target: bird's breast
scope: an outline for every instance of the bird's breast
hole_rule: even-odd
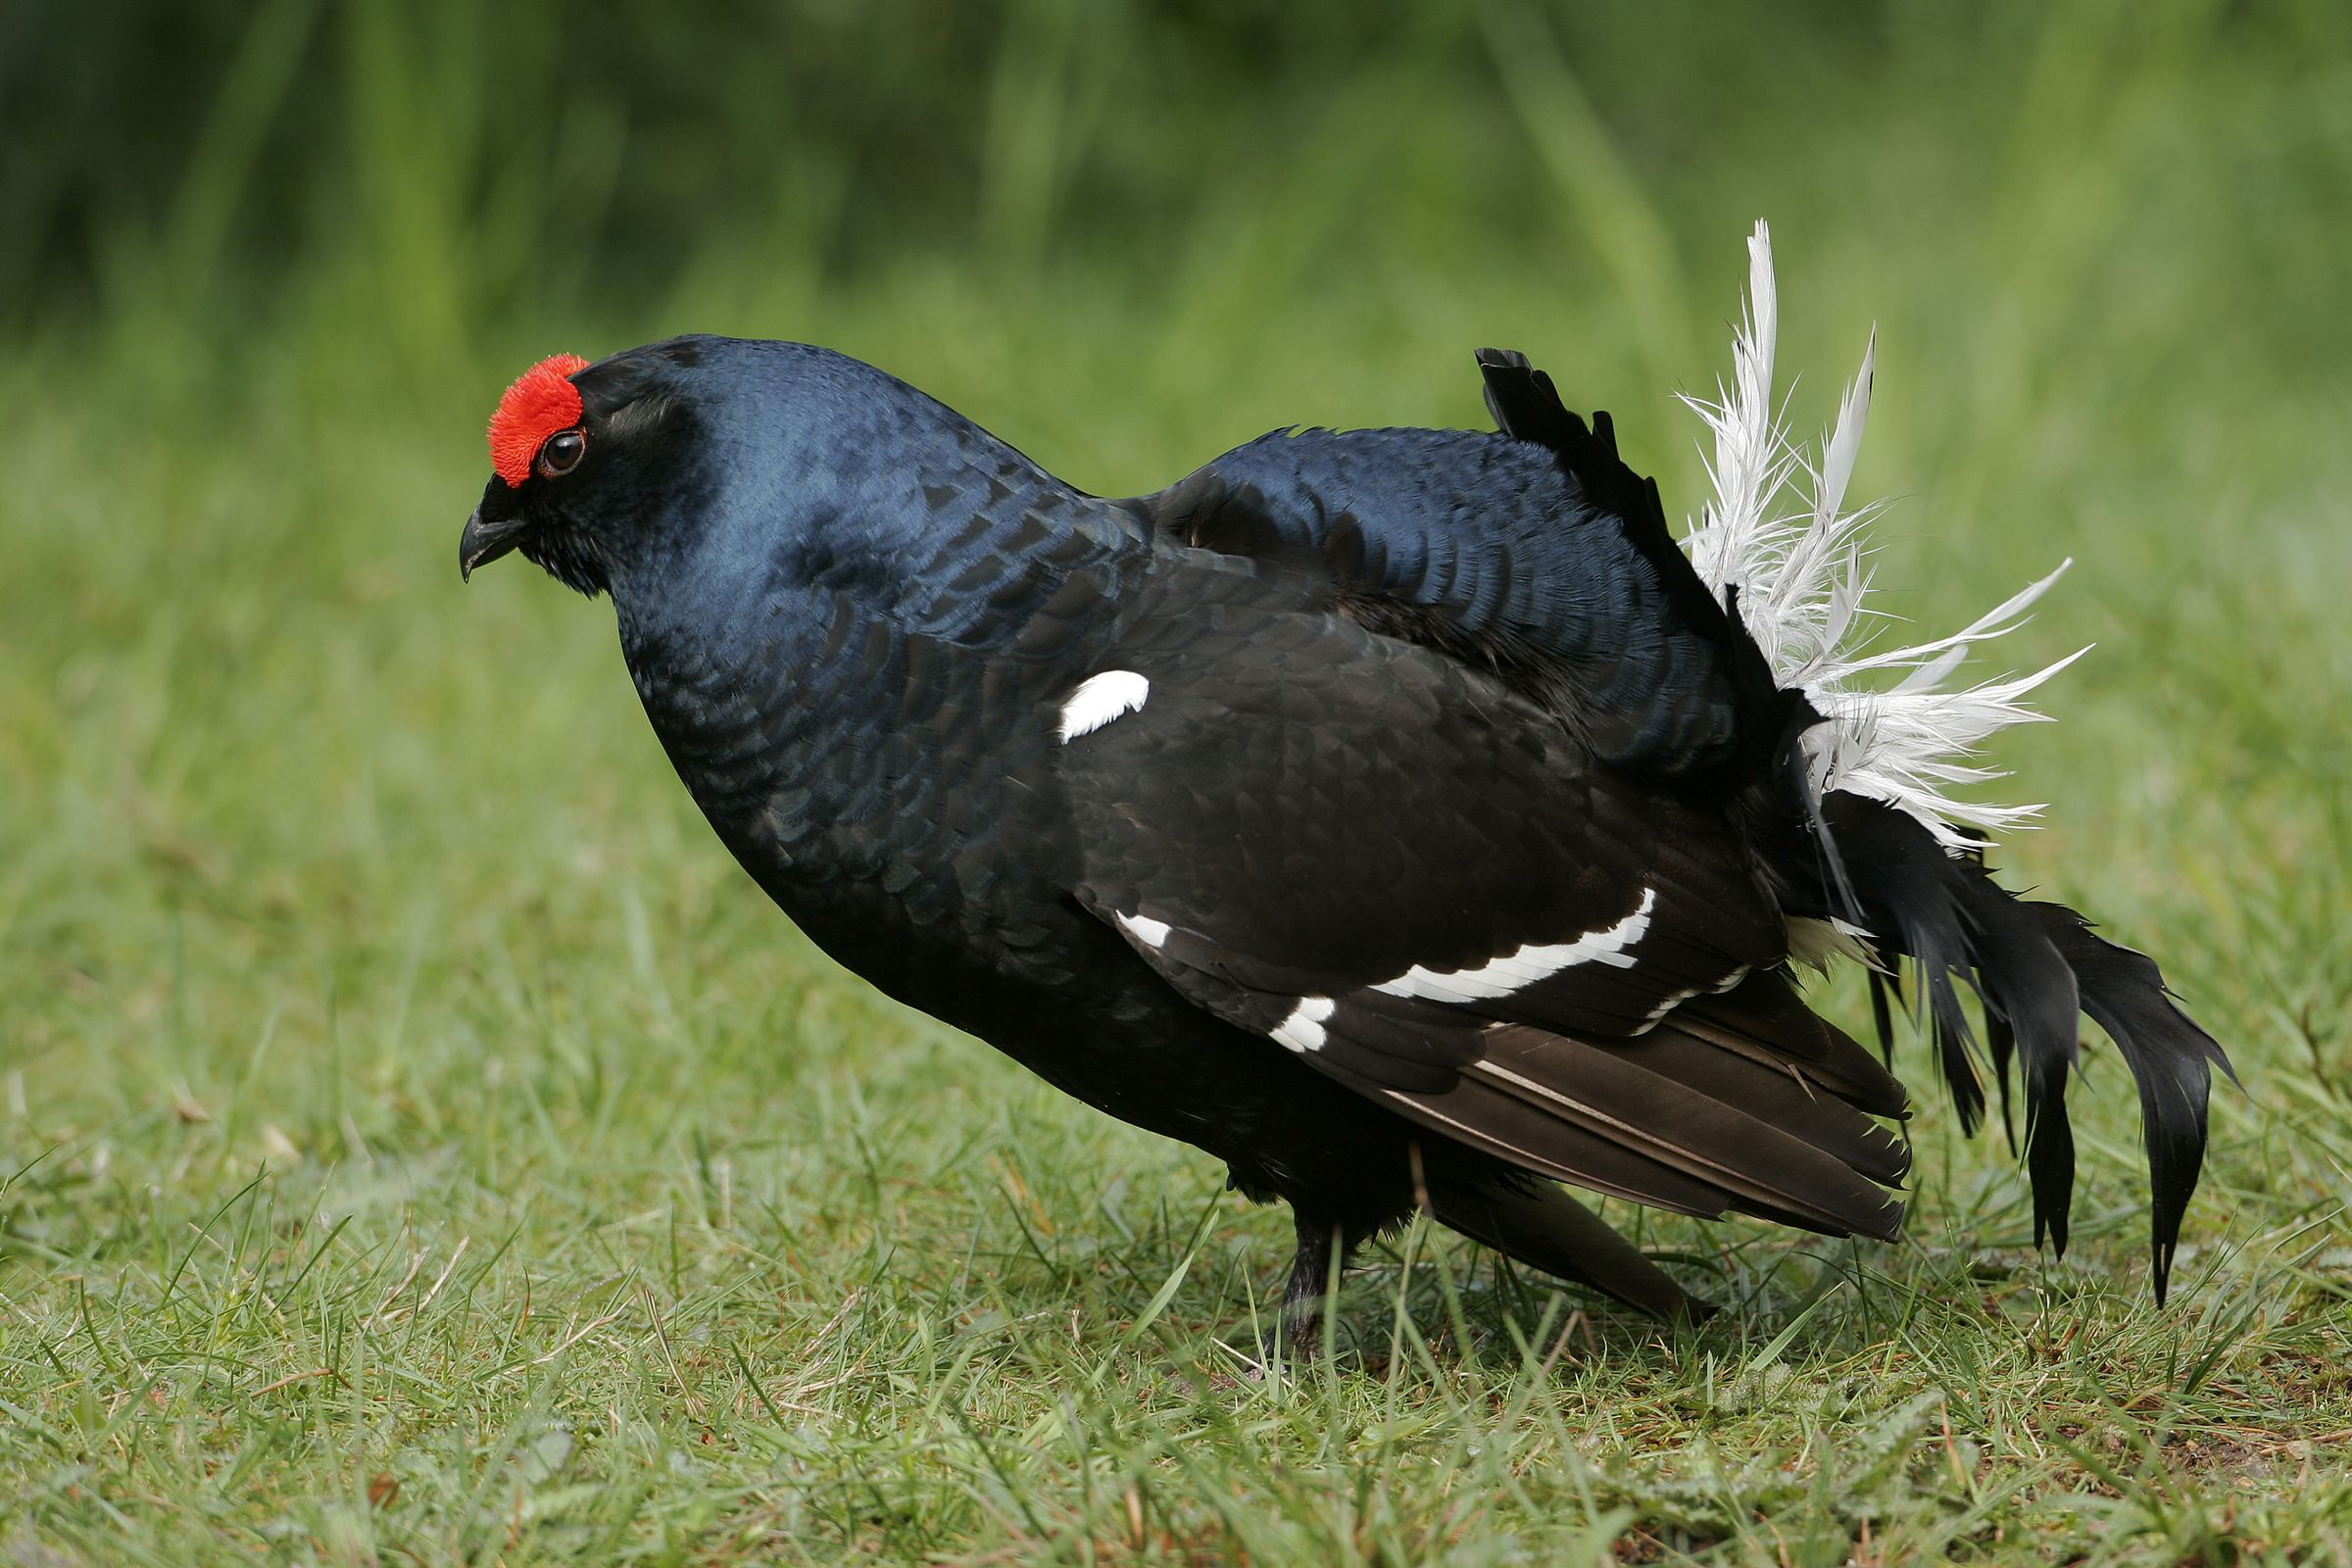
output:
[[[843,610],[818,626],[747,638],[631,648],[628,661],[645,710],[673,765],[724,844],[766,892],[830,953],[900,998],[960,1023],[955,997],[935,993],[971,983],[973,968],[1052,978],[1067,970],[1084,933],[1065,896],[1077,863],[1067,814],[1056,804],[1038,676],[993,652],[909,636],[880,621]]]

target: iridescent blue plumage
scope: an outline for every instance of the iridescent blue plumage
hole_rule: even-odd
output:
[[[1553,668],[1558,705],[1602,757],[1621,765],[1676,772],[1722,761],[1736,740],[1736,705],[1718,612],[1696,624],[1680,612],[1658,564],[1636,546],[1623,516],[1602,508],[1550,449],[1505,435],[1452,429],[1274,432],[1227,454],[1143,505],[1163,524],[1212,547],[1264,550],[1268,542],[1343,556],[1357,592],[1430,612],[1431,628],[1502,658],[1521,658]]]

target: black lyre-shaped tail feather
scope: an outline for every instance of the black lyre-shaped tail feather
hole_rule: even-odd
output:
[[[2074,972],[2081,991],[2082,1009],[2110,1036],[2135,1079],[2141,1102],[2144,1140],[2150,1163],[2152,1194],[2151,1262],[2159,1303],[2164,1298],[2183,1214],[2198,1182],[2207,1140],[2208,1099],[2214,1067],[2235,1082],[2235,1074],[2221,1047],[2178,1006],[2154,961],[2144,955],[2097,937],[2080,912],[2053,903],[2026,903],[2020,906],[2032,913]]]
[[[1981,1125],[1986,1097],[1975,1066],[1972,1033],[1957,984],[1976,990],[1986,1020],[1987,1045],[2007,1118],[2010,1061],[2017,1063],[2025,1100],[2025,1157],[2034,1196],[2036,1244],[2046,1237],[2061,1255],[2067,1244],[2076,1152],[2065,1101],[2068,1073],[2077,1061],[2077,1014],[2087,1014],[2112,1038],[2139,1087],[2151,1183],[2152,1270],[2156,1299],[2164,1301],[2183,1212],[2196,1185],[2204,1153],[2211,1070],[2231,1071],[2219,1045],[2177,1007],[2150,958],[2093,936],[2082,916],[2063,906],[2021,900],[1995,884],[1978,858],[1949,854],[1919,821],[1883,803],[1833,791],[1823,808],[1874,936],[1886,949],[1916,960],[1921,1004],[1967,1131]],[[1884,986],[1878,988],[1881,1033],[1888,1023]]]

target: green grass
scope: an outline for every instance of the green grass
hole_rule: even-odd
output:
[[[24,330],[0,368],[0,1555],[27,1563],[471,1561],[1422,1563],[2333,1560],[2352,1548],[2352,452],[2339,223],[2352,177],[2345,64],[2200,8],[2009,14],[1965,38],[1899,8],[1877,74],[1752,73],[1744,117],[1678,145],[1625,86],[1641,56],[1586,61],[1518,10],[1486,10],[1468,84],[1397,53],[1282,108],[1284,166],[1230,165],[1131,254],[1093,229],[1069,193],[1166,153],[1071,81],[1117,44],[1030,9],[993,67],[970,245],[878,244],[857,269],[799,262],[845,207],[814,195],[650,289],[600,286],[584,261],[534,292],[527,249],[463,196],[479,124],[435,111],[482,82],[447,69],[448,35],[351,21],[350,235],[301,250],[264,299],[234,285],[236,212],[308,7],[276,6],[257,23],[152,244],[125,235],[90,315]],[[2076,1246],[2062,1264],[2033,1250],[2024,1185],[1996,1137],[1964,1142],[1925,1087],[1912,1224],[1888,1249],[1630,1214],[1735,1309],[1682,1337],[1566,1297],[1442,1233],[1414,1230],[1347,1283],[1336,1358],[1279,1384],[1240,1375],[1287,1251],[1286,1218],[1240,1204],[1205,1159],[1115,1125],[834,970],[740,877],[692,811],[634,710],[605,611],[511,564],[459,589],[454,537],[485,475],[478,425],[506,375],[557,347],[595,353],[689,326],[823,339],[908,375],[1092,489],[1142,489],[1273,424],[1477,421],[1471,347],[1521,345],[1618,426],[1678,513],[1695,505],[1694,422],[1667,399],[1721,370],[1749,220],[1774,219],[1799,426],[1820,420],[1875,318],[1883,357],[1861,486],[1893,495],[1878,575],[1902,614],[1951,626],[2069,554],[2080,565],[2004,655],[2022,665],[2098,641],[1998,757],[2052,815],[1999,859],[2150,952],[2236,1059],[2169,1308],[2149,1304],[2135,1108],[2111,1048],[2088,1048]]]

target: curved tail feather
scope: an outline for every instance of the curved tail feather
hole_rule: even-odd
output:
[[[2139,1087],[2151,1178],[2151,1256],[2156,1299],[2164,1300],[2183,1212],[2202,1166],[2212,1067],[2231,1072],[2220,1045],[2178,1008],[2151,959],[2093,935],[2082,915],[2064,906],[2021,900],[1994,882],[1977,856],[1954,856],[1909,814],[1884,802],[1837,791],[1824,800],[1824,810],[1871,932],[1884,950],[1915,960],[1921,1004],[1965,1125],[1972,1133],[1983,1118],[1985,1095],[1976,1068],[1973,1034],[1955,981],[1978,993],[2006,1119],[2009,1063],[2017,1061],[2026,1103],[2026,1161],[2034,1195],[2035,1238],[2065,1251],[2075,1169],[2075,1148],[2065,1098],[2069,1070],[2078,1062],[2076,1014],[2086,1014],[2110,1035]]]
[[[2155,963],[2147,956],[2097,937],[2083,916],[2067,906],[2048,903],[2025,903],[2077,976],[2083,1009],[2113,1040],[2138,1085],[2152,1188],[2151,1263],[2158,1302],[2164,1300],[2184,1209],[2197,1185],[2207,1139],[2207,1118],[2212,1070],[2217,1067],[2234,1083],[2236,1076],[2220,1045],[2177,1005]]]

